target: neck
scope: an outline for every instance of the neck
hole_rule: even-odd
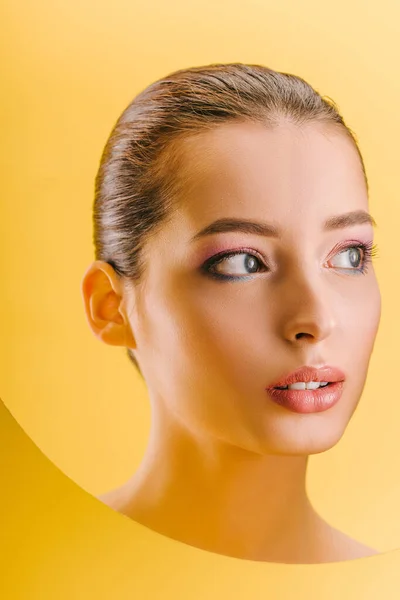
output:
[[[213,439],[196,439],[175,422],[153,423],[150,440],[144,459],[132,480],[125,486],[122,512],[157,532],[199,548],[226,555],[253,560],[274,560],[295,563],[299,555],[304,556],[306,542],[320,520],[308,500],[305,488],[307,457],[256,454]]]

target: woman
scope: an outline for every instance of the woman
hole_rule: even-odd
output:
[[[146,88],[126,109],[115,126],[104,151],[96,181],[94,216],[96,259],[84,276],[82,287],[87,317],[94,334],[105,343],[124,347],[146,382],[153,412],[149,444],[139,470],[125,485],[100,497],[107,505],[163,535],[209,551],[243,559],[291,563],[317,563],[357,558],[377,553],[331,527],[318,515],[306,495],[307,456],[328,450],[340,440],[362,394],[380,317],[380,293],[371,260],[374,255],[373,219],[368,212],[368,188],[363,161],[353,133],[345,124],[334,103],[322,97],[301,78],[256,65],[218,64],[178,71]]]

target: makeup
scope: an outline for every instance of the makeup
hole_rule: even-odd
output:
[[[206,257],[203,257],[200,271],[216,280],[226,281],[243,280],[251,279],[252,275],[264,273],[269,271],[265,257],[253,248],[243,247],[230,249],[226,248],[218,249],[214,246],[214,250],[208,251]],[[367,273],[369,265],[377,254],[378,249],[372,240],[365,241],[355,240],[348,240],[345,242],[338,243],[334,248],[330,258],[325,265],[338,271],[344,273],[351,275],[358,275]],[[238,255],[246,255],[250,258],[253,272],[237,274],[225,274],[217,270],[219,265],[229,264],[227,261]],[[345,266],[338,264],[329,264],[335,259],[344,262]],[[349,266],[346,266],[346,260],[343,258],[348,255]],[[351,264],[355,257],[357,266]],[[240,264],[236,261],[236,265]]]
[[[340,369],[328,366],[318,369],[306,366],[299,369],[271,385],[266,388],[267,393],[272,400],[284,408],[293,412],[304,414],[323,412],[334,406],[340,399],[343,391],[345,376]]]

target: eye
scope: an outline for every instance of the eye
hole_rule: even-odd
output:
[[[365,274],[368,272],[368,268],[372,261],[378,254],[378,246],[371,241],[365,242],[356,242],[348,243],[346,247],[339,251],[329,263],[334,263],[331,266],[347,271],[352,274]]]
[[[259,272],[265,268],[261,260],[254,254],[241,250],[239,251],[226,253],[215,256],[208,260],[202,268],[209,274],[215,277],[225,279],[236,279]]]
[[[228,281],[248,279],[254,274],[269,271],[263,260],[255,254],[254,249],[250,252],[243,249],[218,254],[211,257],[201,266],[201,271],[207,275],[216,279]],[[353,241],[353,243],[338,251],[329,262],[329,266],[346,271],[354,275],[359,274],[366,274],[373,257],[377,255],[377,246],[372,241],[366,243]]]
[[[352,269],[359,270],[363,266],[364,252],[363,247],[357,246],[351,246],[339,252],[330,262],[333,263],[332,266],[344,269]]]

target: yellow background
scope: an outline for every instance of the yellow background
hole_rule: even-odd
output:
[[[242,62],[259,63],[304,77],[322,93],[334,99],[359,140],[370,182],[370,209],[378,224],[376,240],[381,252],[375,263],[383,297],[382,320],[362,401],[342,441],[332,451],[311,458],[308,484],[313,503],[330,522],[361,541],[384,551],[400,547],[400,435],[400,401],[397,381],[400,331],[398,282],[400,273],[399,227],[400,215],[399,193],[400,81],[400,3],[396,0],[337,0],[334,4],[311,0],[249,0],[157,1],[51,0],[18,2],[7,0],[3,5],[1,43],[3,92],[0,97],[2,189],[0,229],[1,315],[0,397],[22,428],[57,467],[93,495],[120,484],[138,467],[147,442],[150,418],[146,389],[121,349],[108,347],[95,340],[86,323],[80,289],[83,273],[93,258],[91,213],[95,175],[103,146],[116,118],[137,93],[153,81],[179,68],[216,62]],[[3,427],[15,452],[15,464],[4,461],[1,480],[7,517],[2,527],[15,546],[21,529],[32,526],[33,513],[21,518],[20,505],[27,505],[33,488],[44,513],[24,541],[34,555],[35,539],[49,562],[56,529],[59,525],[58,549],[65,541],[65,556],[52,566],[60,570],[68,557],[68,569],[87,569],[87,563],[70,557],[81,542],[88,551],[99,543],[95,561],[113,568],[134,561],[133,542],[144,530],[109,510],[64,478],[41,457],[33,464],[25,492],[14,469],[26,469],[21,457],[36,452],[8,416]],[[258,575],[272,581],[281,568],[222,559],[175,545],[172,555],[166,539],[145,532],[149,554],[160,556],[166,543],[169,557],[159,561],[167,573],[168,561],[188,551],[193,569],[177,575],[182,585],[189,585],[189,577],[203,578],[204,564],[226,577],[241,568],[255,574],[250,585],[256,585]],[[378,565],[389,565],[397,553],[351,564],[355,575]],[[324,567],[296,571],[295,590],[311,576],[318,582],[327,572]],[[90,519],[71,533],[68,518],[80,521]],[[112,537],[113,553],[102,537],[102,527]],[[45,575],[32,567],[28,575],[34,579]],[[43,463],[50,476],[34,475]],[[248,597],[240,587],[232,587],[238,597]],[[52,535],[42,537],[42,526]],[[57,569],[50,580],[56,585]],[[49,501],[54,512],[46,513]],[[13,555],[7,552],[5,566]],[[58,508],[63,521],[57,521]]]
[[[0,402],[0,464],[8,492],[0,496],[0,509],[9,515],[2,523],[0,578],[0,599],[9,600],[291,600],[398,600],[400,585],[400,550],[364,559],[323,565],[284,565],[234,559],[196,549],[157,534],[104,506],[65,477],[43,456]]]

